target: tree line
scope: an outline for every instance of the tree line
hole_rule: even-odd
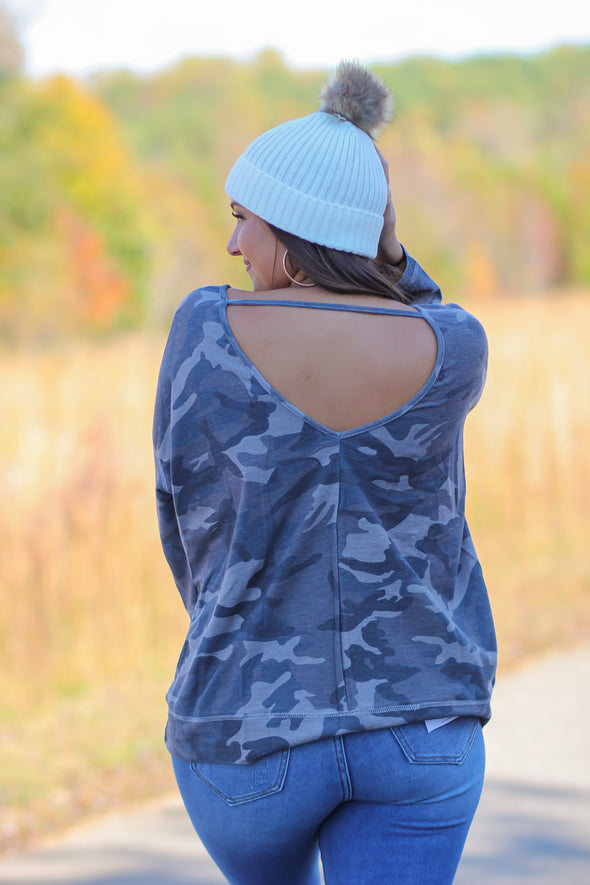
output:
[[[175,304],[194,286],[227,282],[247,286],[241,267],[224,253],[232,222],[223,186],[229,167],[249,142],[266,128],[318,109],[318,93],[328,71],[294,71],[272,50],[246,63],[220,59],[190,58],[148,77],[125,71],[103,73],[83,82],[62,75],[34,81],[22,72],[22,55],[8,18],[0,13],[0,323],[4,340],[39,339],[82,332],[102,333],[145,324],[167,324]],[[479,56],[454,63],[426,57],[373,67],[394,92],[396,107],[393,123],[378,142],[389,162],[400,237],[454,300],[545,292],[572,287],[590,287],[590,103],[590,47],[563,47],[531,56]]]

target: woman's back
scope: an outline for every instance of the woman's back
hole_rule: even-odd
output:
[[[265,291],[263,300],[278,302],[267,306],[259,304],[257,294],[228,289],[228,323],[241,349],[270,384],[301,411],[325,427],[342,432],[370,423],[396,411],[418,393],[431,375],[437,356],[437,341],[431,327],[415,309],[380,297],[338,295],[315,287],[313,296],[306,292],[298,294],[298,301],[309,302],[312,308],[319,303],[335,305],[336,310],[285,306],[279,304],[293,298],[292,290]],[[396,310],[396,314],[366,313],[353,310],[357,307]]]

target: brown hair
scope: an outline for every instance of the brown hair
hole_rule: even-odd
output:
[[[316,284],[332,292],[343,294],[367,294],[380,296],[406,304],[412,300],[396,285],[402,275],[400,269],[375,259],[337,250],[305,240],[269,224],[271,230],[288,251],[288,258],[291,266],[288,271],[294,276],[301,271]]]

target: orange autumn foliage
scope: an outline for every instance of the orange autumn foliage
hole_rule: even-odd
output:
[[[58,225],[65,247],[66,258],[68,266],[67,278],[67,290],[64,294],[64,302],[68,304],[77,325],[95,328],[108,328],[130,297],[130,282],[116,267],[105,249],[103,238],[78,215],[70,210],[62,210],[59,214]]]

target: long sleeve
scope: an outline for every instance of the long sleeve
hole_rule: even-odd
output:
[[[155,464],[157,514],[162,547],[177,587],[187,611],[191,612],[196,602],[196,591],[179,528],[173,494],[171,471],[172,372],[176,348],[174,331],[171,330],[164,354],[160,371],[156,396],[153,427],[153,441]]]
[[[403,290],[405,294],[411,297],[412,303],[438,303],[442,301],[442,295],[439,287],[422,268],[404,249],[406,256],[406,268],[401,278],[397,284],[399,288]]]

